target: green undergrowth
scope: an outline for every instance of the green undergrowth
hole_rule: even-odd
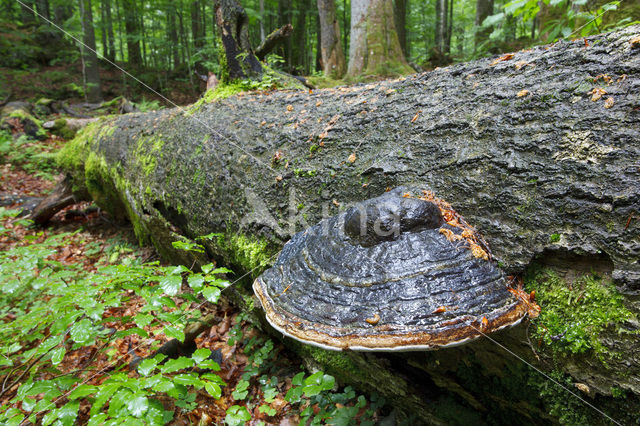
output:
[[[205,264],[200,272],[191,271],[183,266],[161,266],[156,263],[140,263],[135,256],[122,256],[122,245],[117,245],[100,260],[96,272],[88,272],[79,264],[64,264],[56,260],[56,256],[75,236],[63,233],[46,238],[40,235],[28,236],[29,244],[0,253],[0,315],[7,319],[0,324],[0,373],[5,383],[19,385],[9,405],[0,408],[0,421],[4,424],[34,423],[71,425],[76,421],[81,400],[91,405],[89,424],[164,424],[172,419],[175,408],[192,409],[196,391],[203,388],[212,398],[219,398],[224,381],[214,373],[221,368],[209,358],[210,350],[198,349],[191,358],[182,357],[162,363],[162,356],[143,361],[138,368],[138,376],[126,375],[126,363],[111,344],[116,339],[136,334],[141,339],[163,336],[184,341],[184,327],[201,316],[200,311],[191,309],[192,303],[217,302],[228,282],[217,276],[230,271]],[[63,372],[61,368],[67,359],[90,352],[89,361],[105,357],[111,372],[105,381],[91,382],[92,373],[86,375],[84,368]],[[145,301],[135,316],[113,316],[114,309],[123,306],[135,296]],[[0,235],[14,240],[13,229],[0,228]],[[0,209],[0,215],[5,218],[18,212]],[[162,396],[170,398],[172,405],[165,406],[160,402]],[[192,371],[197,366],[203,373],[199,374]],[[186,284],[191,291],[181,291]]]
[[[536,300],[542,308],[540,315],[534,322],[534,337],[558,354],[592,354],[606,364],[606,360],[617,355],[603,344],[601,338],[604,332],[610,329],[615,333],[625,332],[621,324],[634,316],[623,303],[623,298],[610,280],[594,274],[584,276],[570,284],[549,269],[535,268],[528,272],[525,278],[527,291],[535,291]]]
[[[42,142],[35,140],[24,134],[15,139],[9,132],[4,131],[0,131],[0,164],[11,163],[14,167],[18,167],[27,172],[39,177],[49,180],[55,180],[56,168],[55,155],[52,151],[52,147]]]

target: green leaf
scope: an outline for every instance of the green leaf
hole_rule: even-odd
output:
[[[174,383],[179,384],[185,386],[193,386],[197,389],[201,389],[204,385],[204,382],[197,377],[193,374],[181,374],[174,376]]]
[[[213,287],[211,286],[209,287],[205,287],[201,292],[201,293],[206,300],[212,303],[217,303],[221,294],[221,290],[217,287]]]
[[[204,284],[204,277],[200,274],[192,274],[194,275],[190,275],[187,279],[188,284],[194,291],[198,291],[201,290]]]
[[[85,318],[76,323],[71,327],[70,331],[70,335],[73,340],[78,343],[82,345],[88,345],[92,344],[95,338],[96,332],[90,320]]]
[[[280,392],[276,389],[278,388],[268,387],[268,388],[264,390],[264,400],[269,403],[271,403],[279,393]]]
[[[304,372],[300,372],[293,377],[292,381],[292,385],[295,386],[299,386],[303,384],[304,380]]]
[[[171,326],[166,326],[164,329],[164,333],[167,337],[174,338],[180,341],[180,342],[184,342],[185,336],[183,331]]]
[[[201,378],[218,384],[222,386],[226,385],[226,384],[223,379],[219,376],[215,374],[211,373],[206,373],[202,375],[201,374]]]
[[[207,348],[199,348],[193,353],[192,358],[195,362],[199,364],[201,362],[207,359],[211,354],[211,350]]]
[[[147,410],[149,406],[149,402],[147,397],[143,395],[139,395],[133,397],[127,404],[127,408],[132,415],[136,417],[141,417]]]
[[[335,382],[335,377],[328,375],[326,375],[322,372],[318,372],[305,379],[303,389],[304,394],[308,397],[314,396],[319,394],[323,391],[331,390],[334,386]]]
[[[170,296],[175,296],[179,291],[181,287],[182,283],[182,277],[178,275],[178,276],[174,275],[170,275],[162,278],[159,282],[159,284],[163,291]]]
[[[505,16],[505,14],[501,12],[497,14],[489,16],[483,21],[481,26],[484,28],[490,27],[495,25],[503,20]]]
[[[221,394],[221,388],[218,384],[211,382],[205,382],[204,386],[206,391],[213,397],[216,399],[220,398]]]
[[[66,352],[66,350],[64,346],[52,350],[51,355],[51,361],[54,366],[59,364],[63,359]]]
[[[89,395],[93,394],[97,392],[99,388],[95,386],[84,384],[82,384],[77,387],[69,394],[68,399],[71,400],[83,398]]]
[[[158,363],[159,362],[155,359],[145,359],[139,364],[138,369],[138,371],[141,375],[146,376],[150,374],[156,367]]]
[[[99,414],[92,415],[89,417],[88,426],[100,426],[105,424],[105,421],[108,417],[108,415],[104,413],[97,413]]]
[[[269,416],[273,416],[276,414],[276,410],[268,405],[264,404],[259,407],[259,412],[267,414]]]
[[[302,387],[291,387],[287,392],[285,396],[285,400],[291,403],[295,403],[299,402],[302,396],[303,392]]]
[[[251,415],[246,407],[234,405],[227,410],[227,414],[225,418],[225,422],[230,426],[237,426],[242,425],[246,422],[251,421]]]
[[[148,314],[139,314],[133,317],[133,318],[137,326],[142,328],[148,325],[152,322],[154,318],[152,315]]]
[[[203,369],[209,369],[215,371],[219,371],[221,370],[220,365],[216,362],[210,359],[206,359],[198,363],[199,367]]]
[[[236,388],[232,393],[232,397],[236,400],[241,400],[245,399],[248,394],[248,392],[249,382],[245,380],[240,380],[236,386]]]
[[[171,373],[177,371],[194,366],[194,361],[190,358],[180,357],[176,359],[172,359],[168,361],[160,368],[163,373]]]

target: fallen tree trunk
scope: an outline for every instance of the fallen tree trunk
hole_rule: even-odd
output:
[[[221,235],[207,244],[208,254],[255,276],[267,266],[291,234],[317,222],[324,215],[333,215],[353,202],[379,195],[388,188],[403,185],[428,189],[452,204],[486,239],[498,264],[510,273],[521,273],[535,260],[571,272],[595,272],[611,275],[631,312],[640,313],[640,214],[640,139],[640,47],[631,40],[640,30],[636,25],[615,33],[542,47],[497,58],[460,64],[398,80],[314,92],[294,91],[240,95],[190,107],[110,118],[91,124],[61,153],[60,162],[74,179],[77,196],[90,196],[113,214],[130,218],[141,241],[153,243],[164,257],[180,259],[169,242],[215,232]],[[404,413],[411,412],[420,422],[445,423],[463,415],[474,421],[509,422],[508,414],[530,423],[551,421],[545,413],[572,397],[553,385],[541,402],[545,380],[490,340],[485,339],[462,347],[426,353],[387,355],[330,352],[287,341],[303,358],[363,390],[380,392]],[[640,360],[633,354],[640,349],[637,323],[627,322],[607,335],[607,345],[621,354],[604,366],[593,356],[536,359],[523,326],[496,336],[510,351],[548,371],[552,365],[565,370],[590,391],[582,396],[626,421],[635,417],[640,406]],[[614,387],[628,392],[625,399],[608,398]]]

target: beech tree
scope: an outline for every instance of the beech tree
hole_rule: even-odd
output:
[[[367,74],[388,75],[407,74],[413,72],[407,63],[402,52],[395,27],[392,0],[351,0],[351,31],[348,75],[354,77]]]
[[[337,78],[341,77],[344,73],[346,69],[345,59],[341,44],[340,31],[335,9],[335,0],[318,0],[317,4],[318,6],[320,30],[320,49],[322,61],[322,66],[325,76]]]
[[[79,5],[82,18],[83,42],[84,46],[81,46],[83,70],[85,80],[86,92],[86,97],[89,102],[98,102],[102,101],[102,93],[98,62],[96,51],[95,35],[94,33],[91,0],[80,0]]]

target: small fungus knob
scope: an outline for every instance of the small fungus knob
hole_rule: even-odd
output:
[[[415,198],[406,198],[396,194],[389,194],[389,196],[372,199],[373,203],[365,201],[351,208],[346,214],[344,224],[344,232],[355,242],[364,247],[369,247],[384,241],[396,240],[403,232],[419,232],[426,229],[434,229],[442,226],[443,220],[440,210],[434,203]]]

